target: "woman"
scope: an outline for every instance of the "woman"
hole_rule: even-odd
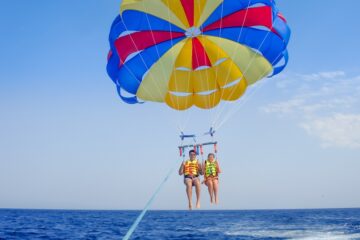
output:
[[[215,156],[213,153],[209,153],[208,156],[207,160],[204,162],[202,167],[204,175],[204,182],[208,188],[209,193],[210,197],[210,202],[214,204],[214,199],[216,204],[218,204],[218,181],[219,173],[221,173],[221,171],[217,160],[215,160]]]

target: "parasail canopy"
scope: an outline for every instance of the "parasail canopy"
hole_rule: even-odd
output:
[[[112,24],[109,37],[110,47],[108,57],[107,72],[116,85],[119,94],[123,101],[132,104],[145,101],[164,102],[173,109],[184,110],[194,106],[204,109],[214,108],[221,101],[233,101],[239,99],[243,94],[248,86],[267,76],[276,75],[284,69],[288,61],[287,46],[290,36],[290,31],[285,19],[277,9],[273,0],[123,0],[119,14]]]

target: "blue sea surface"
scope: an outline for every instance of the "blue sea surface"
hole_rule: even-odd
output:
[[[315,210],[252,210],[230,211],[149,211],[134,233],[131,239],[232,239],[255,240],[266,239],[277,240],[284,239],[331,240],[360,239],[360,209],[319,209]],[[125,234],[140,212],[136,211],[95,211],[63,210],[34,210],[0,209],[0,239],[19,239],[23,240],[30,239],[121,239]]]

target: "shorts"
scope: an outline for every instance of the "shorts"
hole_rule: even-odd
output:
[[[184,183],[186,186],[186,183],[190,181],[192,182],[192,186],[194,186],[196,182],[197,182],[201,183],[200,182],[199,176],[185,176],[184,179]]]
[[[214,182],[216,179],[218,182],[218,176],[210,176],[206,178],[205,185],[208,186],[208,181],[210,181]]]

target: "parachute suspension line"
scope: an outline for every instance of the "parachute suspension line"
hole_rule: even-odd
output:
[[[214,146],[214,155],[215,155],[214,157],[217,161],[218,157],[218,152],[217,147],[217,143],[215,143]]]
[[[203,166],[204,162],[204,155],[203,148],[203,144],[201,144],[200,146],[199,144],[201,159],[202,165],[200,166]]]
[[[181,132],[185,131],[186,127],[191,115],[189,111],[187,111],[185,120],[177,117],[176,118],[178,123],[177,124],[180,131]],[[177,74],[174,74],[175,80],[175,88],[178,89],[178,87]],[[171,11],[169,7],[168,6],[167,11],[168,19],[172,18],[171,17]],[[172,58],[175,59],[175,64],[176,62],[176,57],[173,51],[171,51]],[[169,25],[170,32],[172,32],[172,24],[169,22],[171,21],[167,21]],[[178,109],[179,107],[179,100],[180,99],[176,98],[176,105]],[[170,38],[171,42],[171,46],[174,46],[173,42],[173,38]],[[173,69],[174,71],[176,66],[174,64]],[[187,98],[186,100],[186,105],[189,100]],[[184,41],[186,40],[181,40]],[[149,23],[149,20],[148,21]],[[180,119],[180,122],[179,120]]]
[[[227,118],[222,120],[219,125],[216,125],[216,121],[217,122],[224,111],[226,106],[227,105],[231,104],[230,102],[226,102],[221,110],[212,124],[216,126],[216,129],[219,129],[220,125],[222,126],[224,122],[225,122],[235,113],[239,110],[241,106],[242,106],[246,103],[249,98],[248,96],[248,98],[242,99],[240,99],[240,101],[243,100],[241,105],[237,105],[229,110],[230,111],[225,114],[228,116]],[[254,60],[255,54],[249,62],[244,72],[245,73],[246,73]],[[270,32],[268,31],[259,46],[259,48],[261,48],[268,36]],[[264,85],[264,83],[260,83],[262,84],[257,84],[258,86],[252,93],[249,97],[253,96],[258,89]],[[244,22],[245,20],[247,15],[247,11],[246,9],[245,17]],[[241,36],[241,31],[238,38],[239,40]],[[266,69],[262,74],[263,76],[266,72]],[[281,53],[276,57],[278,58],[281,54]],[[276,60],[276,59],[271,63],[273,64]],[[231,54],[233,54],[237,51],[235,51]],[[232,92],[230,96],[232,96],[233,93]],[[237,44],[236,48],[236,50],[238,46]],[[249,7],[250,3],[248,6]],[[235,111],[233,110],[236,109]]]
[[[181,141],[182,141],[180,146],[179,147],[178,146],[180,155],[183,154],[184,157],[185,155],[185,150],[188,148],[193,149],[199,157],[200,154],[203,163],[204,161],[204,147],[209,145],[213,145],[214,149],[214,154],[216,157],[217,151],[217,141],[214,140],[215,129],[211,128],[210,127],[209,131],[201,135],[204,135],[202,136],[209,135],[210,135],[211,139],[211,141],[209,142],[204,142],[198,143],[197,140],[197,135],[193,134],[184,134],[182,131],[181,133],[179,137],[180,137]],[[192,144],[184,145],[184,140],[188,138],[190,138],[192,139],[194,143]]]
[[[253,56],[247,65],[246,69],[245,69],[244,73],[246,73],[251,65],[255,58],[255,55],[253,55]],[[260,49],[269,35],[270,31],[269,30],[263,39],[260,45],[259,46]],[[216,120],[217,122],[219,119],[219,118],[224,111],[225,107],[224,105],[224,107],[218,116]],[[236,106],[234,107],[230,109],[229,108],[229,112],[232,112],[232,109],[236,108]],[[266,69],[262,74],[263,76],[266,72]],[[230,104],[229,102],[226,102],[225,105]],[[218,126],[217,124],[216,129],[219,129],[219,125]],[[233,95],[233,91],[230,95],[231,96]],[[278,57],[282,54],[280,53],[277,57]],[[272,64],[275,62],[273,61],[271,64]],[[224,120],[221,121],[221,122],[222,123]],[[242,106],[245,104],[240,105]],[[233,114],[229,115],[232,116],[232,115]],[[246,104],[246,101],[245,102]]]
[[[148,72],[149,70],[149,68],[139,50],[132,36],[132,34],[129,34],[129,36],[133,45],[135,46],[136,52],[140,52],[139,53],[140,58],[147,70]],[[133,72],[126,64],[122,65],[129,71],[134,78],[135,79],[137,80],[140,85],[141,83],[141,81],[137,79],[136,75]],[[154,97],[154,96],[151,92],[146,89],[144,89],[147,93],[148,94],[152,97]],[[159,87],[156,82],[156,84],[155,85],[160,94],[160,87]],[[125,30],[128,31],[129,31],[126,25],[127,24],[124,24]]]
[[[146,15],[147,22],[151,33],[152,39],[154,43],[156,42],[155,39],[154,32],[153,34],[153,29],[151,25],[150,21],[148,17],[148,14],[144,14]],[[161,58],[158,47],[158,44],[156,44],[154,45],[159,59]],[[161,66],[162,71],[164,78],[165,76],[166,78],[163,64],[161,61],[162,68]],[[144,1],[142,3],[146,10],[147,13],[148,11],[148,9]],[[171,46],[173,43],[172,38],[170,38],[171,40],[171,44],[172,42]],[[155,82],[157,82],[156,80]]]
[[[258,92],[258,90],[262,88],[265,84],[267,82],[263,80],[262,83],[257,84],[257,86],[251,93],[251,94],[244,99],[243,100],[241,103],[242,104],[236,105],[238,106],[232,109],[233,111],[228,112],[224,119],[223,119],[217,127],[217,129],[218,129],[224,125],[234,114],[238,112],[245,103]],[[280,52],[272,63],[271,61],[271,66],[281,54]],[[265,74],[266,71],[265,70],[262,74],[262,75]]]
[[[220,36],[222,32],[223,21],[224,13],[224,4],[221,4],[221,16],[220,20],[219,35]],[[213,108],[212,111],[211,116],[212,114],[209,125],[210,125],[212,129],[214,126],[214,120],[217,114],[217,110],[215,110],[219,108]],[[220,51],[220,47],[218,47],[217,50],[217,56],[219,56]],[[216,68],[216,72],[215,73],[217,77],[219,69],[220,68]],[[220,96],[220,100],[221,98],[223,96]],[[215,97],[214,100],[215,102]],[[217,60],[219,60],[218,58]]]
[[[214,156],[215,154],[214,158],[217,159],[218,157],[217,158],[218,154],[217,155],[218,151],[217,146],[217,141],[214,140],[215,129],[211,128],[210,127],[209,133],[211,137],[213,142],[214,142],[213,149],[214,147]]]
[[[171,8],[167,7],[168,19],[170,20],[171,16],[170,15],[170,9]],[[177,74],[174,74],[175,80],[175,85],[176,89],[178,89],[177,82],[176,77],[177,79]],[[172,32],[172,26],[170,22],[170,21],[167,21],[169,25],[170,32]],[[176,98],[176,105],[178,109],[179,107],[179,100],[180,99]],[[171,51],[172,57],[175,58],[175,55],[173,51]],[[170,40],[171,38],[171,45],[173,48],[173,40],[171,36]],[[184,126],[182,126],[181,129],[182,132],[184,130]],[[176,64],[176,59],[175,62]]]
[[[154,43],[156,42],[155,39],[154,34],[152,30],[152,27],[149,20],[148,15],[149,14],[145,14],[146,16],[147,22],[151,33],[152,39]],[[159,60],[161,58],[158,47],[158,44],[154,44]],[[159,86],[157,82],[158,81],[154,81],[158,91],[161,95],[161,91]],[[161,66],[163,76],[166,77],[165,75],[164,66],[163,68],[163,64],[161,61],[162,68]],[[148,12],[149,12],[146,4],[144,3],[146,2],[142,2],[144,7],[147,13]],[[173,44],[172,38],[170,38],[172,43]],[[170,23],[169,24],[170,26]]]
[[[185,116],[183,128],[185,130],[186,129],[188,124],[190,120],[191,115],[191,111],[186,111],[187,113],[186,114],[186,118]],[[187,99],[186,101],[188,101]]]
[[[207,70],[205,73],[206,82],[205,80],[206,89],[209,89],[209,74]],[[199,57],[197,53],[193,53],[196,51],[193,51],[192,54],[192,61],[194,61],[194,56],[195,54],[195,59],[196,63],[199,63]],[[202,71],[206,66],[202,65],[204,66],[198,66],[198,69],[193,69],[193,71]],[[202,54],[203,59],[205,59],[207,58],[206,51],[203,51]],[[205,101],[205,105],[210,106],[211,100],[210,101],[209,99]],[[198,9],[201,9],[200,2],[201,1],[196,1],[198,6]],[[197,148],[196,150],[194,145],[194,149],[196,152],[198,154]],[[191,47],[194,49],[194,46]],[[195,1],[194,4],[196,4]],[[194,24],[196,24],[195,21]]]
[[[201,143],[200,148],[200,153],[203,161],[203,153],[204,155],[203,149],[203,145]]]
[[[177,121],[177,125],[178,129],[181,132],[185,131],[186,125],[185,127],[184,121],[179,120],[178,116],[177,118],[176,116]],[[177,90],[178,86],[177,79],[177,74],[174,74],[175,80],[175,87]],[[168,19],[172,18],[171,17],[170,12],[171,14],[170,8],[167,8]],[[172,32],[172,23],[171,25],[170,21],[167,21],[169,26],[170,32]],[[176,105],[179,109],[179,100],[180,99],[176,98]],[[171,51],[172,58],[175,59],[176,57],[173,51]],[[171,44],[171,46],[174,46],[173,42],[173,38],[170,38]],[[175,66],[174,65],[173,70],[175,70]],[[189,117],[190,119],[190,115],[188,112]],[[148,21],[149,23],[149,20]],[[176,60],[175,61],[176,63]],[[163,71],[164,73],[164,70]]]
[[[219,106],[219,107],[216,112],[215,118],[214,118],[212,123],[211,126],[215,126],[216,123],[224,110],[229,103],[231,101],[227,101],[222,105],[224,106]],[[246,21],[248,15],[248,11],[251,3],[251,0],[248,0],[248,2],[245,13],[242,25],[244,25]],[[233,58],[237,51],[239,44],[238,46],[237,44],[235,49],[231,54],[230,59],[234,59]],[[236,42],[239,42],[240,39],[243,31],[243,28],[241,28]],[[229,77],[230,73],[230,68],[229,68],[226,75],[226,79]],[[221,25],[222,23],[223,16],[223,12],[222,10],[221,17]],[[224,97],[223,96],[223,93],[222,91],[220,98]],[[233,91],[230,95],[230,97],[232,96],[234,92]],[[221,27],[220,30],[219,37],[221,34]],[[242,75],[244,75],[243,73]]]
[[[137,78],[131,69],[125,64],[122,66],[125,67],[134,78],[135,79],[137,80],[139,84],[141,83]],[[151,92],[146,89],[145,90],[149,95],[153,97],[154,96]]]
[[[228,105],[232,103],[233,102],[227,101],[222,105],[224,106],[220,106],[214,119],[212,125],[215,126],[216,126],[216,123]],[[248,0],[248,2],[245,13],[244,19],[242,25],[244,25],[246,21],[246,19],[248,15],[248,11],[251,1],[252,0]],[[236,53],[238,48],[238,45],[236,45],[236,47],[234,51],[232,53],[230,58],[231,60]],[[241,28],[239,34],[237,38],[237,43],[240,39],[243,31],[243,28]],[[228,78],[230,74],[230,68],[227,72],[226,78]],[[232,93],[231,92],[230,97],[234,94]],[[244,76],[244,73],[243,74]]]
[[[210,82],[209,80],[211,76],[209,76],[209,72],[207,70],[206,72],[206,85],[207,89],[210,89]],[[213,106],[214,106],[215,98],[213,98],[212,103],[212,105],[211,104],[211,99],[208,98],[206,101],[206,103],[207,107],[212,106]],[[203,59],[204,59],[208,58],[205,48],[206,47],[202,44],[204,48],[203,55]],[[201,9],[201,1],[195,1],[197,4],[198,5],[198,9]],[[212,64],[210,62],[210,68]],[[193,22],[195,23],[193,24],[199,24],[197,23]],[[196,56],[198,55],[196,54],[195,54]]]
[[[178,120],[175,121],[178,129],[181,132],[185,131],[186,127],[186,124],[183,124],[185,123],[183,122],[187,123],[188,120],[186,120],[186,122],[184,121],[183,117],[179,117],[177,116],[174,118]],[[174,74],[175,80],[175,88],[178,89],[178,87],[177,74]],[[169,20],[171,17],[171,11],[169,7],[167,7],[167,14]],[[172,32],[172,24],[169,22],[171,21],[167,21],[169,26],[170,32]],[[174,60],[175,58],[175,63],[176,61],[176,57],[173,51],[171,51],[171,55]],[[176,105],[178,109],[179,107],[179,100],[180,99],[176,98]],[[170,38],[172,48],[174,45],[173,38]],[[149,18],[148,20],[148,16],[147,15],[147,20],[150,28],[151,28]],[[188,117],[189,120],[190,117],[190,113],[187,113]],[[174,64],[173,69],[174,71],[176,66]],[[164,66],[162,69],[164,74]],[[185,100],[188,101],[188,99]],[[184,41],[186,40],[181,40]],[[146,9],[146,6],[145,7]],[[187,103],[186,104],[187,106]]]
[[[255,55],[253,55],[248,64],[247,65],[247,66],[243,74],[244,75],[249,69],[251,65],[255,58]],[[215,121],[218,121],[219,117],[221,116],[225,109],[225,105],[227,105],[231,104],[230,102],[226,102],[224,105],[224,106],[222,110],[217,117],[217,119]],[[258,48],[261,48],[265,41],[269,35],[270,31],[267,32],[267,33],[260,44]],[[263,75],[267,72],[265,71],[267,70],[263,71],[262,75]],[[229,95],[232,96],[234,92],[233,92]],[[281,53],[277,56],[279,57]],[[215,126],[215,122],[214,121],[214,124]],[[238,47],[238,46],[239,45],[235,46]],[[274,62],[273,60],[272,64]],[[231,109],[228,110],[231,111]],[[218,130],[218,125],[217,128]],[[229,71],[228,72],[229,74]]]

